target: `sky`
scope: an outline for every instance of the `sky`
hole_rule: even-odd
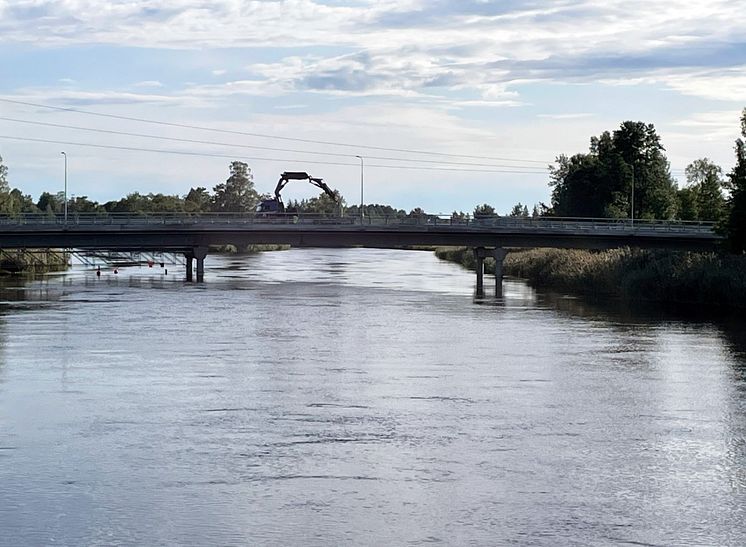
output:
[[[360,202],[362,165],[364,201],[443,214],[488,203],[505,213],[517,202],[531,205],[551,199],[547,167],[560,154],[587,152],[590,137],[618,127],[625,120],[652,122],[660,135],[675,178],[684,186],[684,168],[693,160],[707,156],[728,171],[734,163],[733,144],[739,133],[739,114],[746,105],[746,11],[738,1],[642,1],[338,0],[0,0],[0,155],[9,170],[9,183],[36,198],[43,191],[61,191],[64,183],[64,150],[68,159],[68,193],[104,202],[132,192],[186,194],[192,186],[212,187],[226,179],[231,160],[246,161],[252,170],[257,191],[272,192],[281,171],[306,171],[340,190],[348,203]],[[317,196],[316,188],[299,182],[286,187],[286,200]]]

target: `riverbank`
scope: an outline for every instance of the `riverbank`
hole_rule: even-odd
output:
[[[220,245],[210,246],[210,252],[225,254],[251,254],[263,252],[287,250],[291,248],[291,245],[273,244],[252,244],[244,246],[238,246],[231,244],[227,244],[225,245]]]
[[[69,254],[65,252],[56,250],[18,250],[15,249],[11,250],[0,250],[0,276],[5,275],[31,275],[64,270],[68,267],[69,261]]]
[[[511,251],[504,261],[504,274],[511,276],[526,279],[531,285],[593,296],[614,296],[629,300],[645,300],[670,303],[693,304],[738,309],[746,308],[746,257],[724,254],[623,248],[601,251],[593,251],[569,249],[538,249]],[[438,258],[458,263],[473,270],[476,265],[470,248],[438,248],[435,253]],[[489,273],[494,273],[494,260],[487,259],[484,266]]]

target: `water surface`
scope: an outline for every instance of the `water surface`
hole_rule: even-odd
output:
[[[422,251],[307,249],[240,257],[208,257],[205,284],[183,284],[183,268],[122,268],[116,276],[106,268],[101,278],[81,267],[34,282],[12,281],[0,295],[0,545],[16,545],[475,544],[671,544],[738,545],[746,544],[746,335],[743,325],[627,312],[555,295],[538,294],[519,281],[506,281],[504,298],[473,299],[473,274]]]

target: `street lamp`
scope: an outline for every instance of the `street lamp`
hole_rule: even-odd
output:
[[[67,224],[68,211],[67,194],[67,157],[66,152],[60,152],[64,157],[64,224]]]
[[[364,201],[364,160],[362,156],[356,155],[357,158],[360,159],[360,211],[361,225],[364,217],[364,211],[363,207]]]
[[[634,224],[634,206],[635,184],[635,180],[634,167],[633,169],[632,185],[631,200],[631,225],[633,228]]]

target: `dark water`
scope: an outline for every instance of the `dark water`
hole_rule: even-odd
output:
[[[746,545],[746,332],[744,325],[639,314],[536,293],[520,282],[507,282],[504,300],[473,301],[473,275],[423,252],[359,250],[293,250],[243,258],[208,257],[207,284],[187,286],[158,269],[127,268],[99,279],[85,270],[3,288],[0,309],[0,545],[276,545],[565,544]]]

